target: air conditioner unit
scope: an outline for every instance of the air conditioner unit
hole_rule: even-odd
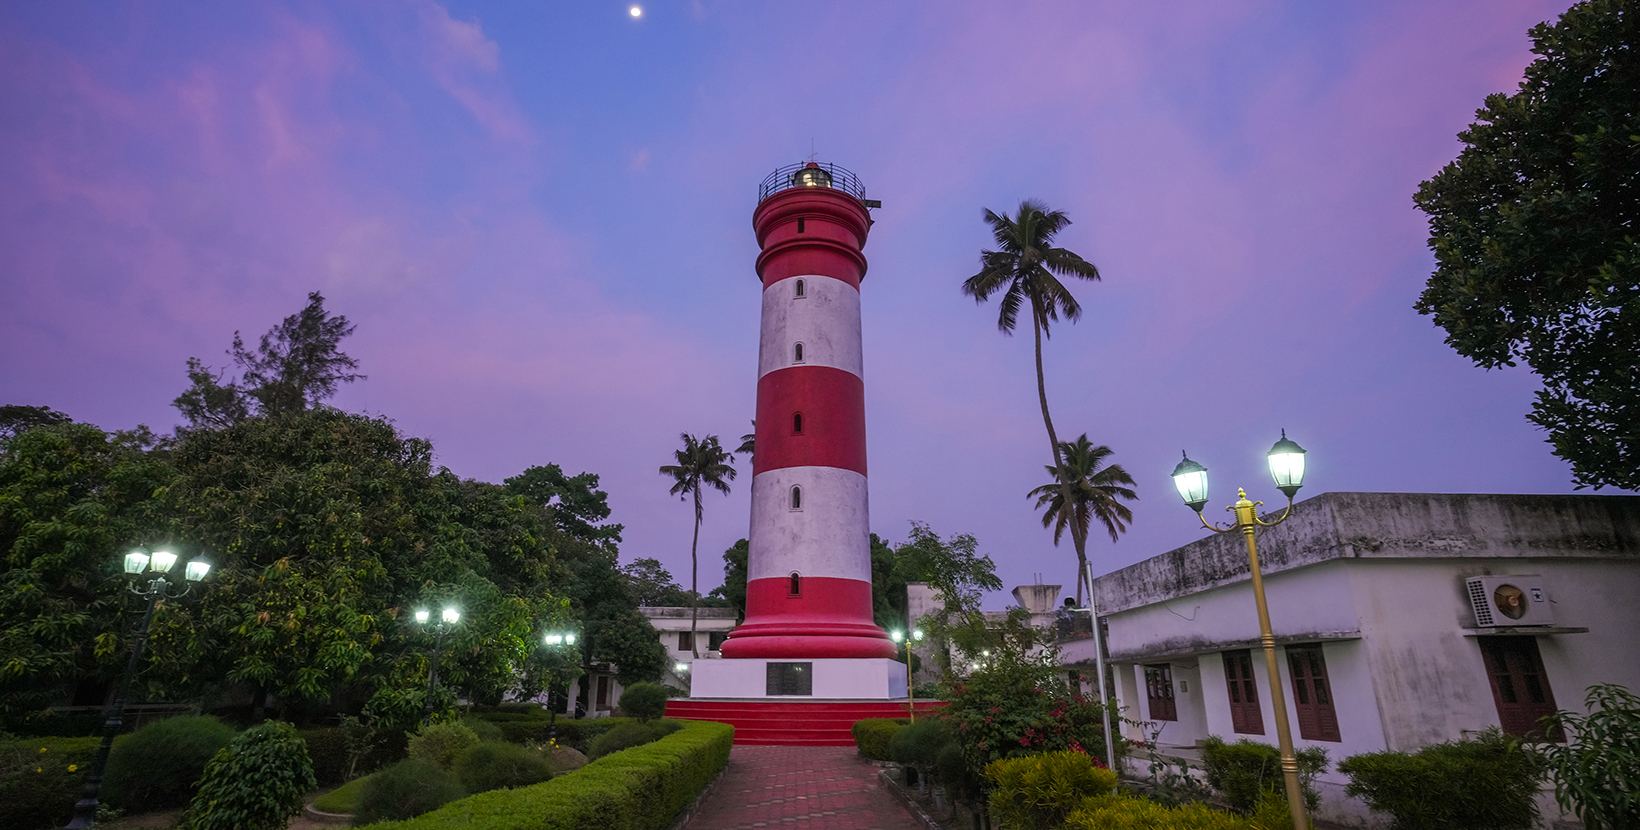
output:
[[[1466,578],[1466,591],[1474,613],[1476,625],[1483,628],[1506,626],[1529,626],[1552,625],[1554,621],[1552,607],[1539,575],[1517,575],[1513,576],[1479,576]]]

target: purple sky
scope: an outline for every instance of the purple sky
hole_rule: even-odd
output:
[[[981,213],[1038,197],[1076,221],[1059,240],[1100,266],[1104,282],[1074,286],[1086,316],[1057,330],[1046,351],[1049,399],[1060,435],[1107,444],[1140,484],[1134,524],[1119,544],[1095,537],[1089,551],[1101,573],[1200,538],[1167,478],[1182,449],[1211,469],[1215,517],[1240,485],[1276,503],[1262,458],[1282,427],[1309,451],[1308,496],[1330,491],[1570,492],[1569,473],[1525,418],[1536,383],[1526,370],[1483,372],[1449,350],[1430,321],[1410,309],[1433,265],[1413,190],[1458,153],[1457,135],[1489,92],[1513,91],[1530,56],[1527,28],[1564,10],[1560,2],[1147,3],[655,3],[635,20],[624,3],[13,3],[0,7],[0,403],[47,405],[107,428],[172,426],[190,355],[221,367],[234,330],[257,336],[320,291],[359,327],[345,345],[369,376],[334,399],[341,408],[388,415],[461,476],[496,481],[544,462],[599,473],[626,534],[622,558],[659,557],[687,587],[691,514],[657,473],[685,431],[738,438],[754,407],[759,294],[750,217],[764,175],[811,152],[855,171],[878,200],[863,296],[873,531],[898,542],[916,518],[943,534],[973,532],[1007,584],[1073,581],[1069,543],[1056,550],[1025,495],[1050,459],[1036,401],[1030,337],[999,334],[994,303],[979,308],[958,290],[990,238]],[[721,582],[720,552],[747,532],[750,463],[731,497],[710,496],[701,541],[703,590]]]

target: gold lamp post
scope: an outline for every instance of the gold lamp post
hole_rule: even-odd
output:
[[[911,665],[911,650],[914,642],[920,642],[924,637],[924,631],[913,628],[909,636],[902,632],[894,629],[890,634],[895,643],[904,643],[906,656],[906,667],[908,687],[909,711],[909,718],[914,724],[915,718],[915,707],[914,686]]]
[[[1274,520],[1267,521],[1258,517],[1257,508],[1264,503],[1248,501],[1244,490],[1238,489],[1239,500],[1226,510],[1236,517],[1228,527],[1206,522],[1201,512],[1207,501],[1207,469],[1185,456],[1171,474],[1182,498],[1197,514],[1204,527],[1218,533],[1241,532],[1247,548],[1262,645],[1269,677],[1270,692],[1279,745],[1280,759],[1293,826],[1297,830],[1309,827],[1300,783],[1298,767],[1293,745],[1255,540],[1255,528],[1276,526],[1290,517],[1294,496],[1302,485],[1305,468],[1305,450],[1286,437],[1283,429],[1281,438],[1267,454],[1268,466],[1277,486],[1288,498],[1287,508]]]

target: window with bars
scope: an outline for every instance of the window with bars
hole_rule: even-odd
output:
[[[1144,665],[1144,671],[1149,708],[1150,720],[1178,721],[1177,711],[1172,682],[1170,664]]]
[[[1548,680],[1544,670],[1536,638],[1532,636],[1489,636],[1478,639],[1502,729],[1508,735],[1541,737],[1542,731],[1538,724],[1539,719],[1557,711]],[[1557,727],[1547,736],[1551,741],[1564,742],[1563,732]]]
[[[692,651],[694,647],[694,641],[693,632],[687,631],[683,631],[678,633],[678,649],[681,651]]]
[[[1340,731],[1326,670],[1322,647],[1318,645],[1288,646],[1286,650],[1293,687],[1294,707],[1301,738],[1320,741],[1341,742]]]
[[[1254,674],[1251,649],[1222,652],[1229,699],[1233,732],[1242,734],[1265,735]]]

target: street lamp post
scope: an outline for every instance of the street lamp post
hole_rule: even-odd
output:
[[[428,690],[424,704],[424,723],[430,722],[434,706],[434,695],[437,685],[437,674],[444,638],[452,627],[460,622],[460,611],[452,606],[447,606],[442,611],[440,620],[432,625],[435,636],[435,648],[431,657]],[[426,626],[430,620],[430,612],[425,609],[419,609],[414,612],[415,623]]]
[[[139,549],[126,554],[123,565],[124,577],[131,592],[147,599],[147,605],[136,636],[118,692],[107,709],[103,738],[80,800],[76,803],[68,830],[80,830],[94,826],[102,781],[114,738],[121,729],[131,685],[148,638],[150,625],[160,600],[183,597],[208,574],[212,564],[198,556],[185,564],[181,581],[176,580],[173,573],[178,557],[176,553],[162,548],[151,552]]]
[[[574,646],[577,640],[575,633],[563,633],[551,632],[544,635],[544,642],[548,647]],[[553,694],[557,684],[555,676],[548,689],[548,703],[550,723],[549,732],[549,742],[556,743],[556,709],[553,702]]]
[[[1302,486],[1305,469],[1305,450],[1286,437],[1283,429],[1281,438],[1267,454],[1268,466],[1278,489],[1287,496],[1288,506],[1275,520],[1267,521],[1257,516],[1257,508],[1264,503],[1248,501],[1244,490],[1238,488],[1238,501],[1226,510],[1235,516],[1233,523],[1223,527],[1206,521],[1201,512],[1207,501],[1207,469],[1185,456],[1172,473],[1178,491],[1188,506],[1195,510],[1204,527],[1218,533],[1240,532],[1247,548],[1260,632],[1260,639],[1268,672],[1272,706],[1277,730],[1281,764],[1293,827],[1302,830],[1308,825],[1291,733],[1255,540],[1255,530],[1260,527],[1274,527],[1290,517],[1295,494]]]
[[[925,636],[922,630],[913,628],[908,636],[903,632],[896,630],[891,632],[891,637],[895,643],[904,643],[906,658],[906,673],[908,685],[908,698],[909,718],[914,724],[915,718],[915,699],[911,663],[911,653],[913,642],[920,642]]]

